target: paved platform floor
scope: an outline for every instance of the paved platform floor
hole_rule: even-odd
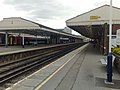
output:
[[[25,47],[23,49],[22,46],[8,46],[8,48],[7,48],[4,46],[0,46],[0,53],[3,53],[16,51],[28,49],[32,48],[36,48],[41,47],[48,46],[50,45],[46,45],[43,44],[35,46],[31,45],[25,45]]]
[[[16,84],[6,90],[120,90],[120,74],[117,73],[115,69],[113,69],[113,85],[106,85],[104,82],[105,79],[106,81],[106,66],[102,65],[100,61],[101,58],[105,58],[105,56],[101,55],[98,50],[98,49],[91,47],[93,46],[89,44],[81,47],[60,58],[60,59],[51,64],[47,66],[30,76]]]

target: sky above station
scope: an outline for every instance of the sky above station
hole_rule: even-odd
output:
[[[86,12],[90,10],[94,9],[98,7],[106,4],[110,5],[110,0],[0,0],[0,20],[4,19],[2,18],[13,17],[21,17],[26,19],[31,20],[44,25],[55,29],[64,28],[66,25],[65,21],[71,18]],[[113,6],[120,8],[120,0],[113,0]]]

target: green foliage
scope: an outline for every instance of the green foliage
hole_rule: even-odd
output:
[[[120,48],[112,48],[112,53],[114,53],[118,55],[120,55]]]

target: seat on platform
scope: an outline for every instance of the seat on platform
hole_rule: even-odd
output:
[[[101,64],[106,65],[107,65],[107,60],[105,59],[100,59]]]

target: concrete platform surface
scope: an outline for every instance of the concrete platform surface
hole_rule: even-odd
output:
[[[113,67],[113,85],[108,85],[103,82],[106,80],[106,66],[102,65],[100,61],[101,58],[105,58],[105,56],[101,55],[98,50],[97,48],[93,48],[91,44],[87,44],[77,49],[62,57],[56,61],[38,71],[21,81],[6,90],[120,90],[120,76]]]
[[[34,45],[25,45],[24,48],[21,46],[8,46],[8,48],[7,48],[4,46],[0,46],[0,55],[12,54],[17,53],[28,51],[41,49],[46,48],[54,47],[62,45],[67,45],[65,44],[40,44],[36,46]]]
[[[0,54],[5,53],[17,51],[25,50],[33,48],[36,48],[48,46],[50,45],[44,45],[42,44],[40,45],[35,46],[31,45],[25,45],[25,47],[23,49],[22,46],[8,46],[8,48],[7,48],[4,46],[0,46]]]

